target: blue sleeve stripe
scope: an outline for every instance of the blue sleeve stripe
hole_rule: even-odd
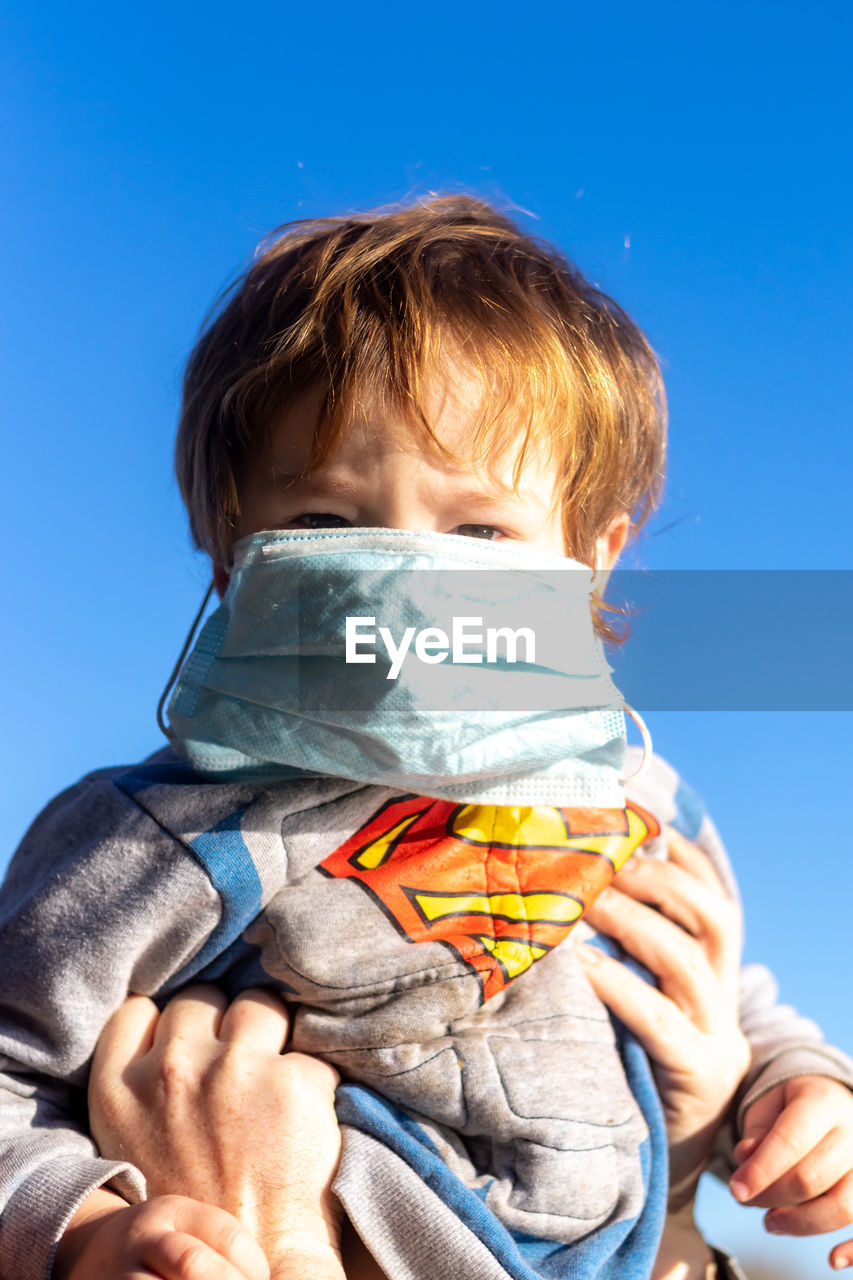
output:
[[[225,818],[214,827],[192,840],[190,846],[207,874],[222,903],[222,917],[200,951],[185,968],[170,981],[170,989],[190,981],[236,940],[262,908],[262,885],[250,853],[243,839],[241,825],[245,810],[241,809]]]

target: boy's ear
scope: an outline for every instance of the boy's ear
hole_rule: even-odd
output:
[[[215,590],[220,600],[222,599],[228,586],[230,579],[230,574],[220,565],[214,565],[213,570],[213,581]]]
[[[608,572],[613,568],[626,543],[631,527],[631,519],[629,513],[623,512],[615,516],[610,522],[598,541],[603,561],[603,569]]]

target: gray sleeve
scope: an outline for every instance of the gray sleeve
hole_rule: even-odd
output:
[[[59,796],[39,815],[13,858],[0,893],[0,1276],[24,1280],[44,1280],[50,1274],[56,1243],[75,1209],[94,1189],[108,1181],[129,1200],[145,1198],[144,1178],[131,1166],[101,1159],[87,1134],[86,1091],[89,1059],[105,1022],[130,991],[153,994],[196,953],[219,921],[222,903],[205,873],[185,848],[107,778],[93,776]]]
[[[777,985],[771,973],[761,965],[747,965],[741,972],[740,1013],[742,1028],[749,1041],[753,1056],[750,1070],[738,1093],[736,1123],[739,1133],[746,1109],[767,1091],[790,1079],[805,1075],[825,1075],[853,1089],[853,1062],[843,1051],[824,1043],[820,1028],[812,1021],[800,1015],[791,1006],[777,1003]]]

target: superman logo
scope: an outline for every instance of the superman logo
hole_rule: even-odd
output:
[[[408,941],[439,941],[449,945],[478,972],[487,1000],[559,944],[635,849],[661,830],[653,817],[632,802],[624,809],[532,807],[460,804],[410,795],[388,802],[320,865],[329,876],[354,879],[374,898]]]

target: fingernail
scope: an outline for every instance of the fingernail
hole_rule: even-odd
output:
[[[619,871],[620,875],[626,872],[635,871],[639,865],[639,862],[637,858],[632,856],[623,864]]]
[[[579,942],[576,946],[576,951],[580,959],[585,962],[593,964],[598,963],[601,957],[600,952],[597,948]]]
[[[734,1178],[729,1184],[729,1188],[734,1197],[740,1201],[745,1201],[749,1199],[749,1189],[746,1184]]]
[[[764,1224],[767,1231],[774,1234],[781,1234],[784,1230],[783,1225],[770,1215],[765,1220]]]
[[[832,1261],[830,1265],[831,1265],[833,1269],[843,1269],[849,1267],[851,1264],[851,1259],[845,1258],[842,1257]]]

